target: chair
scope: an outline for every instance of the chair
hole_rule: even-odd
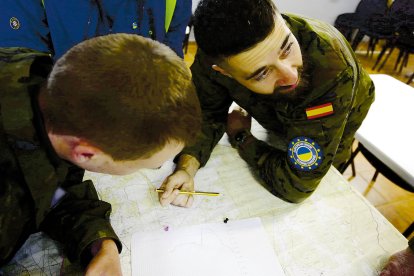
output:
[[[364,196],[366,196],[373,186],[379,174],[380,173],[395,184],[400,187],[407,191],[414,193],[414,185],[407,182],[398,175],[391,169],[381,161],[377,158],[367,149],[359,142],[358,143],[357,148],[353,152],[350,159],[347,164],[347,166],[351,165],[352,175],[350,178],[351,179],[356,176],[356,172],[355,168],[354,159],[358,153],[362,153],[369,163],[375,168],[375,172],[372,178],[367,187],[363,193]],[[408,238],[414,230],[414,221],[403,233],[404,236]]]
[[[396,0],[391,7],[389,16],[394,19],[393,20],[396,27],[396,33],[394,37],[386,42],[381,51],[372,69],[374,70],[381,60],[386,51],[389,50],[389,52],[382,64],[378,68],[379,72],[385,64],[394,49],[394,48],[398,48],[400,51],[397,61],[393,69],[396,70],[400,64],[400,66],[398,71],[401,72],[402,68],[407,65],[409,56],[412,53],[414,53],[414,0]]]
[[[367,54],[370,52],[373,53],[377,42],[381,39],[385,39],[388,41],[392,41],[396,39],[396,34],[400,29],[402,25],[406,25],[413,21],[412,17],[414,16],[413,10],[414,8],[414,0],[395,0],[391,5],[388,11],[383,14],[372,14],[360,27],[357,34],[352,42],[352,48],[356,50],[360,42],[366,34],[370,39],[368,47]]]
[[[336,19],[334,25],[346,38],[351,43],[352,34],[355,29],[359,29],[360,27],[365,25],[365,21],[369,18],[374,14],[384,14],[387,10],[387,0],[361,0],[358,5],[354,13],[348,13],[340,14]]]
[[[398,57],[394,66],[394,71],[398,69],[398,72],[401,73],[403,67],[407,67],[409,56],[410,54],[414,53],[414,28],[410,30],[399,31],[395,38],[387,42],[384,46],[379,55],[372,69],[374,70],[381,60],[386,51],[389,50],[388,54],[382,64],[378,68],[378,72],[382,69],[385,64],[395,48],[399,48],[399,53]]]

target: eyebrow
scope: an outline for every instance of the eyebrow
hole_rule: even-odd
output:
[[[260,73],[264,70],[265,70],[267,66],[262,66],[251,74],[246,77],[245,76],[245,80],[249,80],[251,79]]]
[[[245,76],[245,80],[249,80],[253,78],[264,70],[265,70],[267,66],[264,66],[260,67],[260,68],[256,70],[251,74],[246,77]],[[289,38],[291,34],[290,32],[289,34],[287,34],[280,48],[281,50],[285,47],[289,40]]]
[[[282,50],[286,45],[288,41],[291,34],[292,33],[289,33],[284,40],[280,48]]]

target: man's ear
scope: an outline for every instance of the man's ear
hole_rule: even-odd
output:
[[[231,74],[229,74],[226,70],[219,66],[215,64],[213,64],[212,67],[212,69],[228,77],[232,78]]]
[[[70,155],[72,160],[75,164],[81,164],[89,161],[93,159],[93,158],[101,153],[101,151],[97,148],[85,142],[81,142],[77,144],[72,146]]]

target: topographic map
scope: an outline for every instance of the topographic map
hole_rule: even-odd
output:
[[[234,220],[256,217],[260,217],[271,244],[286,275],[377,275],[383,263],[392,253],[407,247],[407,240],[374,208],[333,168],[327,174],[314,194],[301,204],[290,204],[275,197],[264,188],[235,150],[223,139],[215,149],[207,165],[197,173],[195,181],[197,190],[221,193],[219,197],[196,196],[192,208],[187,209],[172,206],[164,207],[160,206],[155,190],[173,170],[174,165],[171,160],[157,170],[145,169],[128,176],[113,176],[86,172],[85,179],[92,179],[101,199],[111,203],[113,208],[111,222],[123,245],[121,260],[124,275],[131,275],[131,238],[134,233],[163,229],[168,226],[175,227],[221,222],[225,219]],[[11,262],[0,270],[0,274],[11,275],[82,275],[78,264],[71,264],[65,259],[61,247],[41,233],[35,233],[26,243]]]

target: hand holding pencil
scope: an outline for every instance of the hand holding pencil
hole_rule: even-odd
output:
[[[184,170],[176,170],[174,173],[167,177],[160,187],[159,197],[161,205],[165,206],[170,204],[182,207],[191,207],[193,200],[193,194],[188,194],[180,193],[180,191],[194,191],[194,184],[193,177]]]

